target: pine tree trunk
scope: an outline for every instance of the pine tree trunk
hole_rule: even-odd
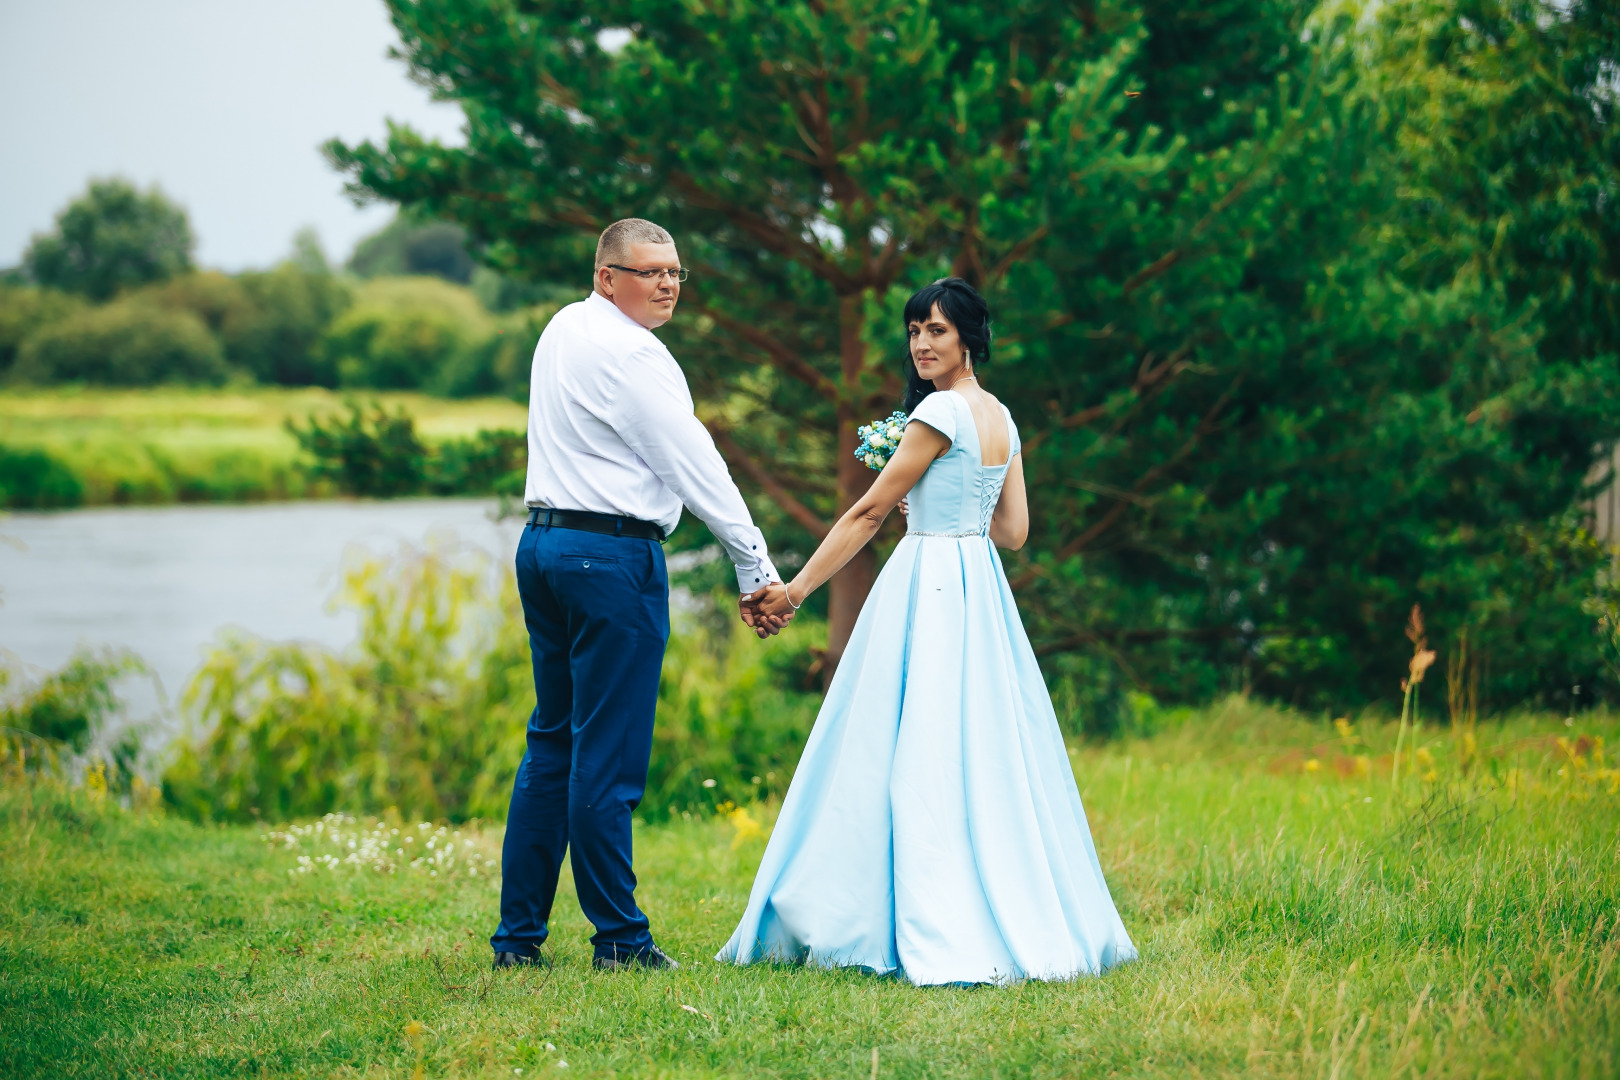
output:
[[[861,609],[875,579],[875,555],[869,545],[856,554],[829,582],[829,639],[822,676],[824,686],[829,683],[848,642]],[[868,490],[876,475],[854,457],[858,426],[872,418],[859,416],[856,408],[847,398],[837,407],[837,513],[839,518]],[[864,317],[864,294],[841,296],[839,306],[842,385],[847,389],[858,385],[865,360],[865,346],[862,336]]]
[[[852,632],[857,618],[875,579],[875,554],[868,545],[857,553],[829,582],[829,630],[828,645],[822,677],[825,686],[830,681]],[[839,516],[843,514],[869,487],[876,476],[853,457],[856,424],[852,417],[847,420],[840,415],[838,444],[840,456],[837,481]]]

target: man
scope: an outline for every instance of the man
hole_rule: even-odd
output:
[[[727,468],[699,420],[682,370],[652,331],[672,318],[685,276],[671,235],[653,222],[632,218],[614,222],[599,237],[592,295],[557,312],[540,337],[532,364],[526,495],[529,517],[516,557],[517,580],[530,639],[537,703],[527,728],[527,748],[514,785],[503,852],[501,923],[491,939],[497,968],[544,963],[541,954],[565,848],[570,853],[579,901],[594,928],[594,965],[604,970],[679,966],[657,947],[635,899],[630,815],[644,793],[658,683],[668,632],[668,583],[661,542],[679,521],[683,503],[706,522],[736,567],[745,621],[763,638],[783,624],[751,613],[749,600],[779,577]]]

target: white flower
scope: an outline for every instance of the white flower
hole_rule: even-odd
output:
[[[716,785],[716,780],[712,778],[707,778],[702,783],[703,788],[714,788]]]

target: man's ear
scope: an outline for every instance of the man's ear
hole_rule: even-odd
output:
[[[613,295],[611,285],[612,273],[611,268],[604,266],[596,268],[594,279],[596,290],[608,298]]]

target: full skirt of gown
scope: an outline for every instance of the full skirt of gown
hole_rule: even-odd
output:
[[[1054,710],[997,553],[986,535],[918,535],[904,537],[880,574],[858,619],[770,837],[742,921],[716,959],[742,964],[766,960],[857,967],[927,985],[1067,978],[1104,971],[1137,955],[1107,888]]]

